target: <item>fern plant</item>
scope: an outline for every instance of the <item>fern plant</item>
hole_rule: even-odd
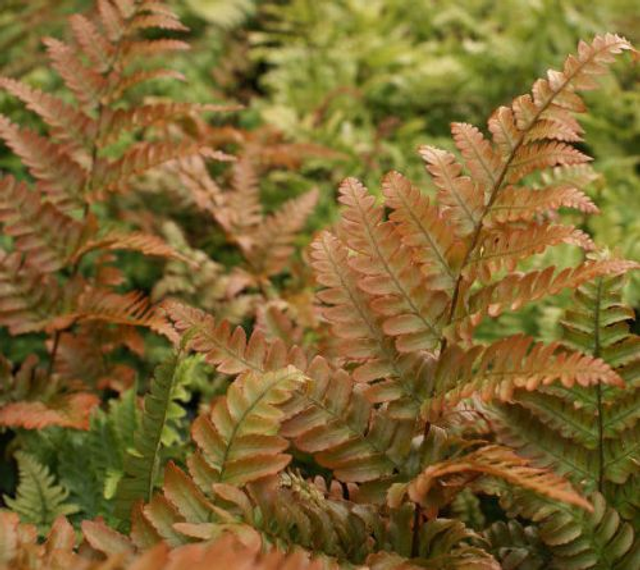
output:
[[[583,568],[633,567],[637,559],[626,557],[632,536],[639,523],[638,484],[635,475],[639,458],[638,437],[638,363],[640,358],[639,337],[630,334],[627,321],[633,318],[633,312],[621,300],[622,278],[601,276],[594,281],[581,285],[574,297],[574,308],[568,311],[563,321],[564,341],[580,351],[603,358],[625,381],[625,389],[609,387],[599,382],[592,387],[550,387],[540,392],[518,395],[512,405],[491,406],[487,411],[499,439],[518,449],[537,464],[546,466],[567,477],[588,496],[593,496],[595,514],[589,515],[547,504],[540,536],[558,558],[568,564],[580,560]],[[530,518],[543,508],[533,497],[516,495],[508,500],[512,510]],[[560,526],[568,529],[561,537],[556,532]],[[593,535],[590,543],[581,537]]]
[[[125,456],[123,464],[123,477],[119,483],[117,494],[117,512],[125,521],[134,502],[140,500],[149,500],[154,490],[158,473],[161,467],[162,453],[163,449],[180,442],[180,437],[177,429],[180,421],[186,413],[180,404],[189,399],[187,385],[198,362],[197,358],[182,359],[179,353],[158,367],[145,400],[141,416],[141,425],[134,437],[133,446]]]
[[[15,456],[18,462],[20,477],[20,481],[15,498],[5,496],[4,500],[9,509],[18,514],[23,522],[34,524],[42,535],[46,533],[57,517],[69,515],[77,512],[78,507],[67,501],[69,494],[69,490],[57,484],[46,466],[40,464],[26,452],[18,452]]]
[[[226,158],[197,142],[176,145],[170,140],[142,140],[139,133],[151,124],[167,123],[183,115],[213,108],[180,103],[128,104],[127,96],[131,89],[150,80],[177,77],[174,71],[162,68],[139,69],[140,59],[186,49],[188,45],[177,39],[145,39],[144,35],[159,29],[179,32],[186,29],[167,7],[157,2],[100,0],[90,18],[77,14],[70,17],[71,44],[47,37],[44,42],[52,69],[58,73],[68,91],[63,99],[7,77],[0,78],[0,88],[12,95],[42,119],[48,135],[15,124],[5,116],[0,116],[0,137],[21,160],[34,183],[9,176],[0,179],[0,220],[9,247],[0,253],[0,323],[13,335],[46,332],[48,357],[47,376],[69,381],[81,380],[95,388],[125,389],[133,378],[107,356],[122,345],[140,352],[141,341],[133,328],[143,326],[161,334],[168,334],[162,317],[142,293],[118,291],[125,278],[113,263],[115,250],[130,250],[167,259],[181,256],[159,237],[119,226],[100,214],[113,200],[113,196],[130,188],[134,179],[150,169],[181,157],[197,155]]]
[[[571,244],[586,252],[596,248],[588,235],[549,214],[568,206],[589,213],[596,209],[572,177],[533,191],[531,181],[543,170],[585,168],[589,158],[570,143],[581,140],[581,128],[573,115],[586,109],[578,93],[598,86],[594,80],[621,51],[632,49],[625,39],[609,34],[579,45],[577,54],[568,57],[562,71],[551,71],[508,107],[500,107],[489,120],[490,140],[477,128],[465,123],[452,124],[453,139],[461,157],[426,145],[420,152],[437,191],[434,201],[395,171],[383,179],[384,208],[356,179],[345,180],[339,192],[344,211],[335,233],[323,232],[312,244],[312,261],[321,289],[317,296],[337,347],[324,357],[279,339],[268,341],[258,330],[250,336],[199,311],[174,302],[164,305],[177,335],[187,335],[188,345],[224,374],[237,375],[226,396],[215,402],[210,415],[196,420],[192,433],[197,449],[187,460],[188,474],[170,464],[161,493],[132,513],[132,542],[144,548],[161,539],[175,546],[197,539],[213,539],[230,530],[247,543],[257,541],[282,548],[298,545],[345,565],[366,563],[370,568],[497,568],[497,562],[476,532],[444,516],[461,490],[498,492],[506,502],[513,495],[533,496],[565,510],[580,509],[596,528],[605,515],[597,495],[591,503],[562,476],[516,453],[518,446],[508,440],[491,442],[491,425],[471,398],[476,396],[485,404],[509,402],[542,392],[590,389],[618,393],[626,386],[619,370],[602,359],[603,354],[584,354],[557,342],[543,343],[519,334],[485,345],[474,339],[474,331],[483,320],[565,290],[629,271],[636,263],[613,259],[586,259],[574,267],[516,271],[520,262],[556,245]],[[633,534],[627,526],[615,555],[622,567],[631,567],[635,550]],[[534,520],[545,521],[549,510],[532,508],[523,512]],[[601,540],[597,533],[580,537],[580,544]],[[293,457],[302,473],[286,470]],[[553,558],[556,565],[571,553],[566,552]],[[290,442],[292,453],[283,454]]]

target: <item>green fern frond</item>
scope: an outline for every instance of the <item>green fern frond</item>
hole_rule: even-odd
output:
[[[68,489],[56,483],[55,479],[47,466],[41,464],[28,453],[20,451],[15,454],[19,469],[20,481],[15,498],[3,496],[4,501],[8,507],[19,515],[22,522],[33,523],[41,534],[45,534],[58,516],[66,516],[78,512],[78,507],[74,504],[67,502],[69,495]]]
[[[186,413],[180,403],[189,400],[189,394],[186,388],[195,367],[199,361],[198,357],[182,358],[179,353],[172,356],[156,368],[149,392],[145,398],[140,428],[135,434],[133,449],[130,449],[124,459],[124,476],[120,482],[116,493],[117,513],[125,519],[128,515],[132,505],[138,499],[150,500],[157,481],[157,476],[161,466],[161,456],[162,450],[181,440],[177,426]]]

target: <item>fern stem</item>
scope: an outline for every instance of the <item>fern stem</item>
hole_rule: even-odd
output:
[[[602,493],[604,480],[604,422],[603,413],[604,411],[602,397],[602,386],[600,380],[596,383],[597,415],[598,441],[598,490]],[[601,353],[600,330],[600,314],[603,280],[602,276],[597,282],[594,318],[594,348],[593,353],[595,357],[599,358]]]

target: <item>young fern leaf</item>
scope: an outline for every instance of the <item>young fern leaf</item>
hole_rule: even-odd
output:
[[[126,519],[130,513],[133,503],[139,500],[149,501],[154,491],[161,468],[162,452],[163,448],[172,444],[178,436],[175,431],[176,424],[183,418],[186,412],[179,403],[188,400],[187,386],[194,367],[199,363],[195,357],[183,359],[180,354],[176,354],[157,367],[147,395],[144,400],[144,408],[141,415],[140,428],[135,434],[133,449],[128,451],[124,459],[124,475],[120,482],[116,493],[117,513],[122,519]]]
[[[67,502],[69,491],[57,484],[54,477],[46,466],[42,465],[33,457],[27,453],[20,451],[15,454],[19,469],[20,479],[15,499],[4,495],[3,498],[7,506],[13,511],[19,515],[22,522],[35,524],[39,533],[44,534],[50,527],[57,517],[73,514],[78,511],[77,506]]]

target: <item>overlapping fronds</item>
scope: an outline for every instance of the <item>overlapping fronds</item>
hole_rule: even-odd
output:
[[[405,245],[416,248],[416,260],[420,265],[425,276],[429,278],[428,283],[429,288],[450,291],[454,286],[461,259],[462,243],[447,227],[441,211],[437,206],[430,203],[429,198],[400,173],[392,172],[383,179],[382,185],[387,205],[394,210],[388,218],[395,223]]]
[[[43,201],[37,190],[31,190],[24,182],[18,182],[10,176],[0,180],[0,218],[5,234],[12,237],[15,250],[24,253],[29,264],[44,272],[53,272],[64,266],[83,238],[83,225],[57,209],[51,204]]]
[[[140,293],[116,293],[112,286],[120,284],[107,266],[116,257],[86,255],[93,251],[133,250],[152,256],[179,259],[180,255],[159,237],[105,223],[105,209],[94,208],[96,202],[109,200],[113,191],[125,191],[136,177],[159,165],[194,155],[223,160],[231,158],[199,142],[176,143],[172,140],[146,140],[144,130],[153,125],[165,125],[190,114],[229,109],[223,106],[168,103],[133,105],[122,99],[125,90],[156,77],[176,75],[172,70],[139,69],[140,60],[189,47],[179,39],[155,37],[159,31],[181,32],[186,30],[174,13],[161,2],[100,0],[90,15],[73,14],[69,19],[70,42],[47,37],[44,42],[51,67],[57,72],[69,93],[56,97],[11,78],[0,78],[0,88],[20,101],[44,122],[41,129],[25,128],[0,115],[0,136],[27,169],[34,184],[7,177],[0,180],[0,219],[5,235],[11,238],[3,244],[10,252],[0,252],[0,321],[13,335],[44,330],[52,334],[50,372],[58,372],[57,359],[62,336],[81,322],[98,321],[116,325],[143,326],[164,334],[164,320]],[[85,270],[92,262],[94,271]]]
[[[100,570],[107,567],[113,570],[204,570],[219,565],[240,570],[331,570],[339,568],[337,564],[326,558],[316,557],[301,549],[289,553],[273,548],[263,551],[258,543],[243,542],[226,533],[217,540],[201,544],[193,544],[171,550],[164,544],[159,544],[143,553],[136,553],[133,546],[126,538],[100,523],[87,521],[83,526],[85,543],[82,548],[76,548],[77,539],[74,529],[64,517],[57,518],[43,543],[38,543],[35,529],[32,525],[22,524],[14,513],[0,512],[0,568],[18,570],[45,570],[62,567],[72,570]]]
[[[239,568],[416,568],[496,570],[500,568],[635,568],[639,551],[631,521],[637,521],[639,342],[627,329],[631,311],[620,303],[621,276],[638,264],[595,253],[572,266],[548,267],[544,253],[557,246],[576,246],[579,255],[597,248],[583,226],[564,224],[561,210],[570,208],[585,216],[598,211],[583,189],[593,176],[583,150],[575,147],[585,134],[574,115],[586,111],[578,92],[596,87],[594,80],[630,43],[615,35],[598,36],[510,105],[497,109],[486,132],[463,121],[452,124],[452,153],[425,145],[419,150],[435,189],[431,197],[396,171],[385,176],[379,198],[352,177],[340,186],[341,221],[312,241],[311,263],[321,290],[296,301],[278,298],[274,278],[308,283],[307,273],[290,263],[297,236],[319,200],[315,189],[269,211],[261,206],[261,167],[284,159],[230,130],[218,136],[242,148],[225,182],[215,182],[206,160],[232,161],[227,154],[210,148],[216,129],[199,123],[193,115],[224,108],[160,102],[129,106],[123,94],[146,80],[175,75],[171,70],[138,69],[136,60],[187,47],[172,36],[185,28],[163,3],[146,0],[99,0],[92,15],[71,17],[69,43],[46,39],[47,54],[69,92],[60,100],[11,80],[0,79],[1,87],[41,117],[48,131],[25,129],[0,116],[0,134],[36,182],[0,181],[0,221],[5,229],[7,253],[0,253],[0,322],[13,334],[41,332],[50,366],[37,372],[33,357],[19,373],[1,360],[0,377],[10,388],[1,394],[0,423],[13,427],[54,429],[19,435],[34,454],[17,453],[21,478],[16,497],[5,502],[44,533],[53,524],[54,537],[42,545],[13,517],[0,516],[0,561],[40,567],[53,562],[71,567],[196,568],[223,564]],[[125,292],[128,272],[114,267],[120,248],[208,269],[201,281],[185,279],[185,265],[166,277],[153,295],[186,290],[197,304],[201,289],[211,284],[214,310],[243,290],[262,300],[237,328],[221,317],[170,299],[157,308],[141,293]],[[186,236],[166,242],[152,234],[164,221],[130,211],[112,213],[129,189],[160,165],[165,186],[180,181],[186,204],[215,221],[220,231],[190,248]],[[519,333],[484,345],[473,333],[483,321],[576,287],[578,295],[564,322],[564,340],[544,343]],[[123,347],[139,357],[146,347],[135,326],[165,334],[181,351],[158,368],[139,412],[131,367],[111,356]],[[240,260],[222,286],[207,253],[224,238]],[[82,427],[99,398],[83,394],[83,384],[122,393],[108,411],[94,410],[87,432],[71,432],[61,427]],[[78,548],[61,513],[104,517],[81,524],[85,542]],[[193,405],[192,446],[183,446],[182,431]],[[520,518],[482,533],[486,521],[501,516]],[[44,412],[34,419],[30,391],[46,394],[34,404]],[[193,400],[184,387],[192,380],[197,389]],[[81,477],[84,456],[92,478]],[[485,493],[498,495],[499,502],[486,502]],[[307,314],[297,322],[294,307]]]
[[[316,359],[307,370],[309,379],[302,401],[302,409],[284,424],[282,434],[293,440],[296,447],[313,455],[320,464],[331,469],[336,477],[342,481],[365,482],[387,477],[402,468],[402,460],[408,453],[412,423],[390,418],[375,410],[363,391],[359,390],[351,377],[344,371],[332,372],[322,359]]]
[[[436,518],[425,522],[418,531],[419,540],[411,544],[409,540],[412,533],[410,526],[412,513],[411,509],[399,509],[391,519],[389,527],[389,539],[393,547],[374,553],[367,558],[367,565],[373,570],[384,570],[390,568],[432,568],[436,570],[462,570],[466,569],[485,570],[497,570],[501,568],[494,558],[481,547],[482,539],[478,534],[464,525],[461,521],[443,518]]]
[[[292,243],[294,238],[303,227],[307,219],[315,207],[318,197],[318,190],[312,190],[299,197],[286,202],[274,213],[266,217],[254,231],[248,235],[249,245],[246,252],[247,259],[252,270],[258,277],[275,275],[281,272],[287,265],[294,250]]]
[[[211,216],[223,230],[228,240],[239,248],[245,260],[248,272],[257,283],[284,272],[294,249],[294,242],[317,204],[318,190],[314,189],[283,203],[270,214],[265,215],[260,198],[260,170],[252,147],[247,145],[233,164],[228,188],[221,187],[211,176],[200,157],[191,157],[170,165],[170,171],[185,188],[191,199],[199,209]]]
[[[632,484],[629,480],[637,469],[638,456],[638,421],[637,406],[638,394],[637,371],[640,354],[638,337],[630,333],[627,321],[633,317],[633,311],[621,302],[622,277],[603,277],[583,284],[576,292],[573,305],[563,321],[564,340],[587,355],[593,355],[606,363],[620,379],[625,381],[624,387],[607,382],[607,376],[601,373],[596,375],[590,385],[554,387],[538,392],[517,396],[513,407],[502,406],[494,410],[499,437],[543,465],[553,466],[590,492],[598,489],[612,505],[616,506],[616,485]]]
[[[33,355],[25,360],[16,372],[12,374],[11,365],[7,360],[0,356],[0,426],[13,428],[40,429],[50,426],[57,426],[78,429],[89,429],[89,415],[99,402],[98,397],[91,393],[79,391],[71,392],[62,391],[58,383],[49,380],[45,370],[38,366],[38,359]]]
[[[529,391],[558,382],[566,388],[595,385],[601,382],[608,385],[623,386],[623,379],[601,359],[562,350],[558,343],[534,343],[530,337],[519,335],[498,341],[487,347],[477,346],[466,352],[456,345],[450,345],[443,353],[436,368],[434,397],[426,402],[423,412],[430,417],[435,417],[445,409],[451,409],[461,400],[477,393],[485,401],[495,400],[512,401],[515,390],[522,389]]]
[[[494,522],[483,534],[490,544],[490,550],[503,568],[509,568],[515,570],[542,570],[547,566],[547,561],[550,556],[539,537],[537,529],[533,526],[525,527],[516,520],[511,520],[506,523],[502,521]]]
[[[399,233],[392,223],[383,221],[383,209],[375,204],[375,199],[356,179],[347,179],[341,186],[340,202],[347,207],[343,214],[340,230],[348,247],[359,254],[348,261],[361,276],[360,287],[373,296],[372,309],[384,317],[382,326],[386,334],[397,337],[396,346],[402,352],[408,352],[436,347],[439,338],[447,297],[443,292],[427,290],[423,285],[422,274],[402,244]]]
[[[371,307],[372,296],[358,287],[358,274],[349,266],[347,248],[327,231],[316,238],[311,247],[311,259],[317,281],[326,288],[317,294],[319,300],[324,303],[323,314],[331,324],[333,333],[343,341],[338,344],[339,354],[357,364],[352,376],[356,381],[370,383],[380,378],[384,381],[373,384],[368,392],[369,399],[377,401],[396,401],[402,399],[411,409],[420,404],[420,392],[425,389],[424,374],[421,370],[426,364],[425,359],[411,355],[403,355],[398,352],[392,339],[387,336],[383,329],[381,316],[375,313]]]
[[[634,532],[632,525],[621,520],[617,512],[609,506],[601,494],[597,493],[589,498],[594,510],[589,512],[526,493],[517,493],[514,500],[505,501],[505,505],[511,513],[535,521],[540,539],[552,554],[551,563],[553,567],[564,568],[577,567],[586,569],[615,568],[623,570],[631,570],[637,566],[640,544]]]
[[[267,343],[263,335],[257,331],[252,334],[248,340],[244,329],[240,326],[233,328],[226,320],[219,323],[211,316],[198,310],[173,301],[163,303],[163,307],[177,335],[189,334],[187,348],[204,354],[208,362],[217,367],[219,371],[228,374],[238,374],[246,371],[261,372],[280,369],[287,365],[300,363],[299,369],[306,369],[304,355],[294,347],[290,351],[282,341]]]

